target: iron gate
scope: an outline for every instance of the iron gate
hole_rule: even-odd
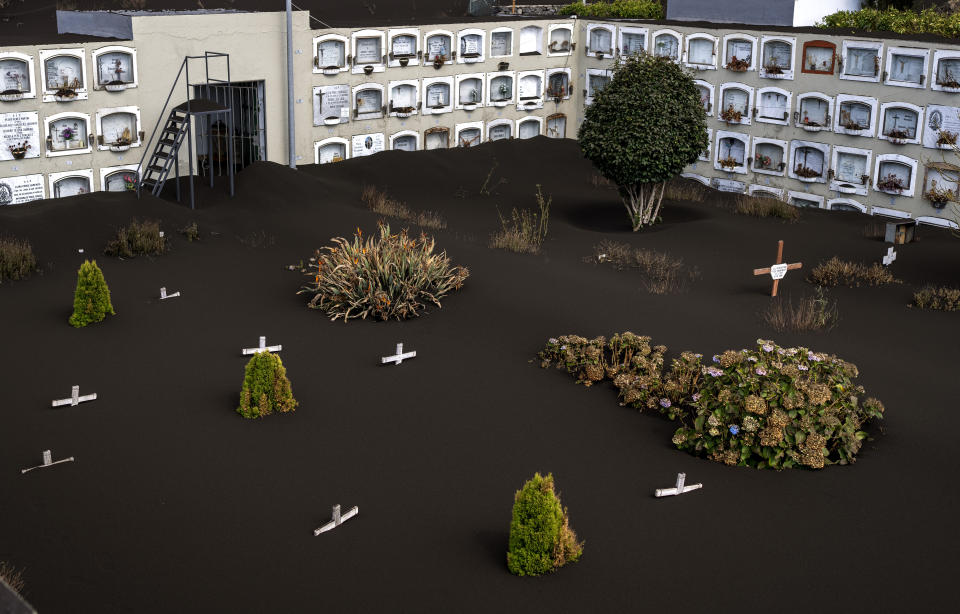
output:
[[[194,86],[194,96],[211,100],[230,108],[233,116],[233,137],[236,171],[240,170],[256,161],[267,160],[264,101],[264,81],[248,81],[225,84],[207,84]],[[196,124],[196,152],[200,174],[205,176],[212,171],[217,176],[226,175],[227,169],[228,124],[220,117],[210,117]]]

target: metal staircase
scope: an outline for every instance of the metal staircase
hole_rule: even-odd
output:
[[[186,153],[188,170],[187,177],[189,185],[190,207],[195,209],[195,199],[193,178],[195,165],[193,126],[194,121],[212,121],[212,117],[222,115],[226,120],[229,134],[233,134],[234,124],[231,108],[205,98],[191,98],[191,88],[218,83],[230,86],[230,63],[228,53],[205,52],[203,56],[186,56],[175,79],[140,161],[137,185],[138,199],[144,189],[159,197],[172,169],[175,177],[176,197],[180,202],[180,163],[181,149],[185,139],[187,143]],[[230,196],[234,196],[235,155],[232,138],[227,138],[227,162]],[[187,95],[186,101],[173,107],[168,115],[164,115],[182,75],[185,77]],[[226,80],[210,78],[210,60],[222,57],[226,62]],[[200,82],[190,82],[190,60],[204,60],[204,80]],[[214,174],[209,172],[211,188],[214,184]],[[167,121],[161,130],[160,125],[165,116]],[[150,155],[148,163],[144,164],[148,151]]]

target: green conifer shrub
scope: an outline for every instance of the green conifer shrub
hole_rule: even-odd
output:
[[[280,357],[269,352],[263,351],[255,354],[247,364],[240,397],[240,405],[236,411],[245,418],[258,418],[277,412],[284,413],[294,411],[297,403],[292,394],[291,385]]]
[[[555,491],[552,474],[548,473],[545,477],[536,472],[515,495],[509,539],[507,562],[510,572],[520,576],[539,575],[552,571],[568,563],[577,561],[582,554],[582,542],[578,542],[574,531],[570,528],[567,510],[562,506],[559,496]]]
[[[79,269],[74,301],[74,310],[68,322],[75,327],[83,327],[89,324],[102,321],[107,314],[116,315],[111,302],[110,292],[101,270],[95,262],[86,260]]]

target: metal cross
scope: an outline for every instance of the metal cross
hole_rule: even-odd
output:
[[[403,343],[398,343],[396,346],[396,356],[381,357],[381,364],[386,364],[392,362],[398,365],[402,363],[404,359],[412,358],[416,356],[416,351],[404,353],[403,350]]]
[[[655,497],[674,496],[702,488],[702,483],[693,484],[685,486],[685,473],[678,473],[677,478],[676,486],[672,488],[656,489],[655,492]]]
[[[266,346],[266,336],[259,336],[259,347],[255,348],[248,348],[242,349],[242,355],[250,355],[266,351],[267,352],[278,352],[282,350],[282,345]]]

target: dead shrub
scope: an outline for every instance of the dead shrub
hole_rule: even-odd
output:
[[[520,253],[538,253],[548,230],[549,212],[552,201],[552,195],[546,198],[542,193],[541,187],[538,183],[535,197],[537,202],[538,210],[526,209],[519,210],[513,207],[510,220],[505,219],[500,213],[501,229],[492,236],[490,242],[490,248],[505,249]]]
[[[201,236],[200,234],[199,227],[196,221],[193,221],[183,228],[179,229],[179,232],[184,235],[188,242],[199,241]]]
[[[811,270],[807,280],[811,283],[821,286],[833,287],[837,286],[858,287],[862,284],[876,286],[902,282],[896,279],[888,269],[877,263],[873,263],[869,266],[859,263],[844,261],[835,256],[827,261],[819,264]]]
[[[838,310],[836,302],[829,299],[821,287],[817,287],[816,296],[807,296],[800,299],[795,303],[791,298],[772,300],[761,312],[761,318],[778,332],[789,331],[804,332],[832,328],[838,320]]]
[[[928,285],[923,287],[920,291],[914,293],[912,306],[922,309],[929,309],[947,311],[953,311],[960,310],[960,288],[953,288],[945,286],[937,286]]]
[[[594,247],[594,255],[586,259],[595,263],[610,263],[617,271],[633,267],[641,272],[646,291],[652,294],[665,294],[686,289],[687,284],[699,278],[699,270],[685,266],[682,259],[672,257],[666,253],[646,249],[634,248],[628,244],[611,241],[603,241]]]
[[[0,561],[0,576],[15,593],[21,594],[25,585],[22,571],[18,570],[11,564],[5,561]]]
[[[800,211],[795,207],[781,200],[770,197],[759,197],[744,195],[740,194],[735,198],[735,213],[762,218],[771,217],[775,217],[791,221],[796,221],[800,216]]]
[[[120,227],[117,231],[116,236],[108,242],[104,250],[104,254],[115,257],[130,258],[140,255],[160,255],[167,249],[166,240],[160,229],[160,221],[150,220],[141,222],[134,218],[129,225]]]
[[[667,182],[665,187],[664,198],[668,200],[678,200],[696,202],[703,202],[707,196],[707,188],[703,185],[693,180],[680,178],[676,178]]]
[[[36,268],[36,259],[33,253],[32,246],[28,240],[9,237],[0,237],[0,284],[4,279],[19,280],[28,277]]]
[[[368,208],[379,214],[415,224],[420,227],[434,229],[443,229],[447,228],[447,222],[439,213],[431,211],[414,212],[403,203],[390,198],[385,191],[380,191],[376,186],[364,185],[361,192],[361,199]]]

